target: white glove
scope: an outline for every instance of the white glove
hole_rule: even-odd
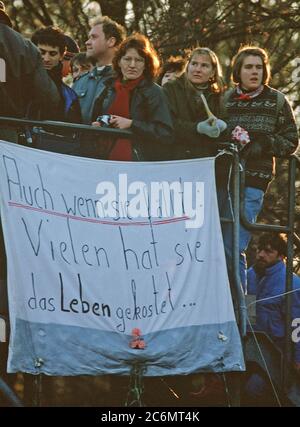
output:
[[[217,124],[217,119],[213,117],[210,118],[204,121],[199,122],[197,125],[197,132],[201,134],[204,134],[210,137],[211,138],[217,138],[220,134],[220,130]]]
[[[227,126],[227,123],[224,121],[220,119],[217,119],[217,125],[221,133],[222,132],[225,130],[226,130]]]

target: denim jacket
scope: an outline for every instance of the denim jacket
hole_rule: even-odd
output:
[[[97,99],[101,96],[106,86],[105,85],[106,81],[112,77],[112,66],[105,66],[102,70],[96,67],[90,72],[85,73],[76,80],[73,85],[72,88],[76,93],[79,99],[81,110],[82,115],[83,123],[87,124],[91,124],[93,116],[95,103]]]

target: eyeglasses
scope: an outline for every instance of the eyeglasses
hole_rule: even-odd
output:
[[[120,59],[128,65],[132,63],[133,62],[139,66],[144,65],[145,61],[144,58],[140,57],[139,58],[135,58],[127,56],[125,56]]]

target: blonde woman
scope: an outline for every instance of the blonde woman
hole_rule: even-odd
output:
[[[216,154],[216,142],[221,134],[226,128],[226,123],[221,120],[214,121],[209,119],[201,96],[203,94],[207,100],[209,108],[216,117],[220,117],[221,107],[221,100],[224,89],[221,67],[218,58],[214,52],[208,48],[198,48],[193,50],[189,58],[184,74],[175,80],[168,82],[162,87],[167,97],[173,120],[174,125],[176,146],[173,147],[172,158],[177,159],[194,158],[212,156]]]

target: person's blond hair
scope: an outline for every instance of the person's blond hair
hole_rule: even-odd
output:
[[[116,41],[114,46],[117,46],[123,41],[126,36],[126,31],[124,27],[113,20],[107,16],[98,16],[91,20],[90,24],[91,28],[97,25],[102,25],[103,33],[105,34],[105,38],[108,39],[111,37],[114,37]]]
[[[224,92],[225,88],[225,87],[222,74],[222,69],[218,58],[216,54],[210,49],[206,47],[199,47],[195,49],[190,53],[186,67],[186,72],[188,68],[190,63],[195,55],[205,55],[209,57],[214,71],[214,75],[209,81],[210,86],[212,91],[213,92],[217,93]]]

